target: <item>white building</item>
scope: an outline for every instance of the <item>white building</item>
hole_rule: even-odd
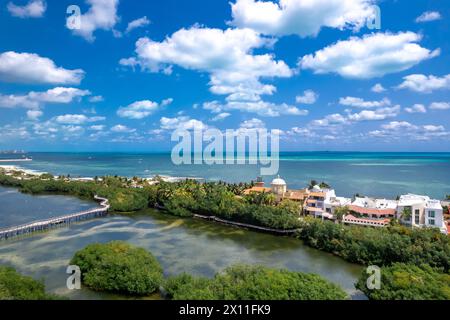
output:
[[[337,197],[334,189],[321,188],[317,185],[312,188],[306,200],[305,207],[305,213],[311,215],[315,217],[319,217],[329,219],[335,219],[334,213],[336,208],[341,207],[347,206],[351,203],[351,199],[342,197]]]
[[[379,199],[364,197],[356,197],[355,199],[349,207],[350,214],[346,215],[343,219],[343,222],[347,224],[352,224],[381,227],[388,225],[393,218],[395,218],[397,210],[397,200]]]
[[[442,206],[439,200],[434,200],[426,196],[411,194],[401,196],[398,202],[397,217],[402,223],[415,227],[432,227],[439,228],[443,233],[447,233],[447,229],[444,221],[443,210]]]

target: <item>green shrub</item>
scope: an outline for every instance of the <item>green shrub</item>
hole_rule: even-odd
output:
[[[341,288],[317,275],[273,269],[261,266],[236,265],[228,268],[223,272],[218,274],[212,279],[196,277],[185,274],[170,278],[165,282],[164,287],[167,292],[169,297],[176,300],[339,300],[346,299],[347,295]]]
[[[162,268],[154,256],[144,249],[134,247],[126,243],[119,241],[114,241],[106,244],[92,244],[77,252],[71,260],[71,264],[79,266],[81,271],[83,284],[94,290],[115,292],[134,295],[146,295],[155,292],[159,287],[162,280]]]
[[[0,300],[52,300],[57,298],[57,296],[48,294],[45,291],[45,287],[42,281],[37,281],[30,277],[21,275],[12,268],[8,267],[0,266]]]
[[[364,272],[357,283],[356,287],[365,293],[370,299],[377,300],[450,300],[450,275],[439,272],[426,265],[419,266],[408,264],[396,263],[391,266],[381,268],[381,286],[379,290],[369,290],[366,285],[368,274]]]

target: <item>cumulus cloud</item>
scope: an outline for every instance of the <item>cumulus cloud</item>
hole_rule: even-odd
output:
[[[39,119],[43,114],[44,113],[40,110],[28,110],[27,113],[27,117],[28,119],[33,121]]]
[[[117,7],[120,0],[86,0],[86,3],[90,6],[88,11],[80,16],[80,28],[71,30],[76,35],[80,36],[87,40],[91,42],[95,40],[94,32],[98,29],[105,30],[110,30],[114,31],[113,29],[116,24],[119,20],[117,13]],[[68,28],[72,18],[69,16],[65,22]]]
[[[112,132],[119,133],[133,133],[137,130],[136,129],[130,128],[124,125],[119,124],[114,126],[111,129]]]
[[[0,94],[0,107],[11,108],[19,107],[35,109],[39,107],[43,104],[50,103],[55,103],[66,104],[71,102],[82,97],[90,94],[89,90],[82,90],[77,88],[57,87],[43,92],[36,92],[32,91],[25,95],[4,95]]]
[[[382,108],[374,110],[364,110],[358,113],[350,114],[348,115],[348,119],[351,121],[359,122],[364,121],[373,121],[384,120],[388,118],[396,117],[399,113],[401,108],[397,104],[397,106]]]
[[[431,93],[436,90],[450,89],[450,74],[440,77],[432,75],[427,76],[422,74],[412,74],[403,78],[404,82],[397,86],[398,89],[408,89],[412,91],[423,93]]]
[[[105,120],[105,117],[95,116],[97,117],[88,117],[82,114],[68,114],[64,115],[61,115],[54,118],[55,121],[60,124],[79,125],[91,122],[96,122]]]
[[[381,130],[377,130],[371,131],[367,134],[371,137],[379,138],[400,140],[409,139],[419,141],[427,141],[432,139],[441,138],[446,138],[450,137],[450,132],[446,130],[444,126],[440,125],[417,125],[404,121],[394,121],[389,123],[381,125]]]
[[[231,114],[226,112],[225,112],[217,114],[215,117],[214,117],[210,120],[214,122],[221,121],[229,117],[230,115],[231,117]]]
[[[196,119],[192,119],[186,116],[182,116],[178,117],[170,118],[166,117],[162,117],[160,120],[160,125],[162,130],[204,130],[208,128],[208,126],[201,121]]]
[[[440,54],[440,48],[433,51],[422,47],[418,43],[421,39],[421,35],[411,32],[401,32],[396,34],[388,33],[375,33],[363,36],[362,38],[356,37],[352,37],[348,40],[338,42],[316,52],[305,56],[300,59],[298,64],[303,69],[311,69],[317,74],[336,73],[346,78],[365,79],[383,76],[387,74],[394,73],[406,70],[423,61],[435,57]]]
[[[262,120],[255,118],[251,118],[253,119],[243,121],[240,125],[240,128],[249,129],[254,129],[265,128],[265,124]]]
[[[314,120],[310,123],[314,126],[325,127],[336,125],[339,125],[347,123],[347,118],[344,116],[340,114],[330,114],[332,115],[328,115],[322,119]]]
[[[372,92],[379,93],[385,92],[387,90],[379,83],[378,83],[374,85],[371,89]]]
[[[303,95],[299,96],[296,97],[296,102],[302,104],[314,104],[317,100],[319,95],[312,90],[307,90],[303,92]]]
[[[143,27],[148,25],[150,24],[150,20],[145,16],[138,19],[131,21],[128,25],[126,29],[126,33],[128,33],[137,28]]]
[[[239,104],[239,109],[247,108],[252,110],[258,102],[260,107],[271,107],[272,105],[261,100],[261,95],[271,95],[277,90],[273,85],[261,83],[261,78],[292,77],[293,71],[282,61],[276,61],[272,54],[263,54],[255,55],[251,53],[255,49],[273,46],[274,39],[265,37],[250,29],[229,29],[225,30],[206,28],[195,26],[189,29],[182,29],[176,32],[161,42],[156,42],[148,38],[140,38],[136,44],[136,57],[121,60],[120,64],[127,66],[139,66],[144,70],[151,72],[161,72],[166,73],[175,65],[191,70],[208,73],[210,77],[210,91],[215,94],[222,95],[228,95],[227,101],[236,109]],[[269,109],[267,114],[274,114]]]
[[[10,82],[49,84],[79,84],[84,76],[84,71],[80,69],[71,70],[65,69],[61,67],[57,67],[52,60],[32,53],[19,53],[12,51],[0,53],[0,81]]]
[[[245,0],[237,0],[232,5],[232,12],[233,20],[229,23],[240,28],[250,28],[263,34],[281,36],[294,34],[303,37],[312,36],[316,36],[323,27],[342,29],[351,28],[357,30],[363,26],[368,19],[373,19],[375,15],[372,5],[377,1],[371,0],[318,0],[314,1],[306,0],[281,0],[277,2],[271,1]]]
[[[155,102],[148,100],[137,101],[125,107],[120,107],[117,112],[117,115],[120,117],[132,119],[142,119],[149,116],[159,109],[159,107],[169,105],[174,100],[170,99],[166,99],[159,104]]]
[[[391,101],[387,98],[385,98],[379,101],[365,101],[364,99],[355,97],[346,97],[344,98],[340,98],[339,102],[341,105],[353,107],[364,108],[373,108],[380,107],[389,106],[391,105]]]
[[[450,103],[448,102],[434,102],[430,104],[429,108],[433,110],[449,110],[450,108]]]
[[[43,17],[46,10],[46,2],[42,0],[30,0],[27,4],[22,6],[14,4],[13,2],[8,2],[7,9],[10,13],[13,16],[21,18],[38,18]]]
[[[428,22],[432,21],[439,20],[442,18],[440,13],[436,11],[427,11],[423,13],[418,17],[417,17],[415,21],[418,23]]]
[[[405,108],[405,112],[410,113],[425,113],[427,112],[426,107],[422,104],[415,104],[411,107]]]

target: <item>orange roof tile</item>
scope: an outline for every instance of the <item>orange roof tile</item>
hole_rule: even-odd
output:
[[[360,214],[382,215],[395,215],[396,211],[395,209],[384,209],[366,208],[362,207],[353,205],[349,205],[349,210]]]

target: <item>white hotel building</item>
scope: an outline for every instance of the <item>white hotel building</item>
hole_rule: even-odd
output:
[[[434,200],[426,196],[411,194],[401,196],[398,202],[397,213],[397,218],[404,224],[416,227],[432,227],[439,228],[443,233],[447,233],[447,226],[446,228],[443,212],[443,208],[439,200]],[[405,212],[409,212],[411,216],[405,217]]]

